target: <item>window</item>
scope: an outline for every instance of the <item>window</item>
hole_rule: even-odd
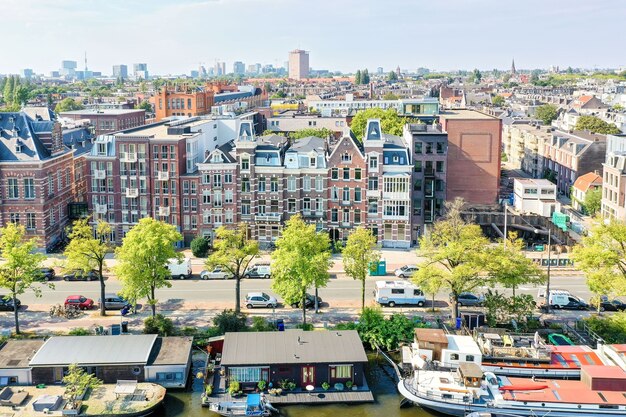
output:
[[[241,209],[241,214],[244,215],[250,215],[250,200],[242,200]]]
[[[258,183],[258,191],[261,192],[265,192],[266,190],[266,180],[264,177],[260,177]]]
[[[475,358],[474,359],[474,355],[466,355],[466,362],[474,362]]]
[[[445,153],[445,143],[443,142],[436,142],[436,152],[437,154],[441,154]]]
[[[189,181],[183,181],[183,194],[188,194],[189,192]]]
[[[349,223],[350,221],[350,210],[348,209],[344,209],[342,213],[342,222],[345,223]]]
[[[361,180],[362,176],[362,172],[361,168],[355,168],[354,173],[354,179],[357,180]]]
[[[166,381],[170,382],[179,381],[183,381],[183,373],[181,372],[157,372],[156,375],[156,380],[159,381]]]
[[[344,167],[343,170],[343,180],[349,180],[350,178],[350,168],[348,167]]]
[[[338,187],[332,187],[331,192],[331,200],[334,201],[338,201],[339,198],[338,193]]]
[[[378,166],[378,157],[376,156],[370,156],[369,161],[369,168],[372,169],[377,170]]]
[[[225,213],[225,223],[233,223],[234,216],[233,215],[233,211],[231,210],[226,210]]]
[[[224,176],[224,183],[229,184],[233,182],[232,175],[232,173],[225,173]]]
[[[206,204],[210,204],[211,202],[211,197],[210,190],[204,190],[203,193],[203,203]]]
[[[334,180],[338,180],[338,168],[332,168],[331,171],[331,179]]]
[[[378,202],[376,198],[369,198],[368,201],[368,213],[371,214],[377,214],[378,212]]]
[[[250,179],[248,178],[242,178],[241,189],[242,192],[250,192]]]
[[[308,192],[312,191],[311,190],[311,177],[309,176],[304,176],[303,179],[303,191]]]
[[[34,179],[32,178],[26,178],[23,180],[24,186],[24,198],[27,199],[33,199],[35,198],[35,194]]]
[[[422,161],[416,160],[414,166],[414,172],[422,172]]]
[[[420,216],[422,213],[422,200],[420,199],[414,199],[413,202],[413,215],[418,216]]]
[[[36,228],[36,220],[35,213],[26,213],[26,229],[31,230],[37,229]]]
[[[444,162],[442,161],[437,161],[436,164],[436,172],[444,172]]]
[[[425,153],[428,154],[432,154],[433,152],[433,144],[428,142],[427,141],[426,146]]]
[[[48,194],[50,195],[54,193],[54,183],[52,174],[48,174]]]
[[[63,178],[62,174],[60,170],[58,170],[57,173],[57,190],[60,191],[62,190],[62,186]]]
[[[331,211],[331,222],[338,222],[338,210],[336,208],[332,208]]]
[[[241,383],[256,382],[263,380],[267,381],[269,378],[269,367],[228,367],[228,375],[230,380],[235,380]]]
[[[246,171],[248,171],[250,168],[250,159],[247,157],[243,157],[241,160],[241,170]]]
[[[293,213],[295,213],[297,209],[296,206],[296,200],[294,199],[288,199],[288,212]]]
[[[10,214],[10,222],[15,224],[19,224],[20,222],[20,217],[19,213],[13,213],[15,212],[11,213]]]
[[[368,190],[378,190],[378,177],[369,177],[368,182]]]
[[[323,190],[323,177],[321,176],[317,176],[316,178],[316,182],[315,187],[317,192],[322,192]]]
[[[221,187],[222,185],[222,178],[221,174],[213,174],[213,186],[216,187]]]
[[[455,361],[459,360],[459,355],[455,353],[454,353],[450,355],[450,360],[454,360]]]
[[[330,365],[330,379],[342,379],[351,380],[353,375],[353,369],[352,365]]]
[[[8,181],[8,198],[11,199],[17,199],[19,198],[18,179],[16,178],[9,178]]]
[[[343,202],[349,202],[350,200],[350,190],[348,187],[344,187],[342,191],[342,198]]]
[[[315,168],[316,166],[316,161],[317,161],[316,157],[310,157],[309,161],[309,165],[311,168]]]
[[[293,176],[289,176],[287,182],[287,191],[290,192],[295,192],[296,190],[296,178]]]
[[[362,200],[362,195],[361,188],[357,187],[355,189],[354,201],[357,202],[361,202]]]
[[[421,154],[422,152],[422,142],[415,142],[415,154]]]
[[[271,185],[270,191],[273,192],[278,192],[278,179],[277,177],[273,177],[271,178],[270,187]]]
[[[341,162],[346,163],[351,163],[351,155],[346,152],[341,155]]]
[[[225,191],[225,195],[224,202],[227,203],[233,203],[233,191],[231,190],[227,190]]]
[[[357,209],[354,212],[354,223],[357,224],[361,223],[361,210]]]

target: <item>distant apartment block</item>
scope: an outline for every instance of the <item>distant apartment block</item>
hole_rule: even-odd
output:
[[[544,168],[543,151],[545,143],[549,143],[552,137],[553,128],[540,125],[527,119],[521,120],[505,120],[503,122],[503,150],[506,156],[508,166],[515,169],[520,169],[529,175],[533,178],[542,178],[544,174]]]
[[[133,64],[133,77],[138,80],[141,79],[145,80],[149,79],[149,76],[148,67],[146,63],[137,63]]]
[[[468,110],[451,110],[441,113],[440,118],[441,127],[447,134],[447,149],[446,198],[450,201],[460,197],[470,204],[484,204],[488,205],[496,203],[499,195],[502,134],[502,121],[497,118],[480,112]]]
[[[134,128],[145,124],[145,110],[141,109],[85,109],[81,110],[63,112],[59,114],[60,117],[77,121],[82,120],[88,121],[94,128],[95,135],[100,135],[120,130]]]
[[[128,69],[127,65],[126,65],[120,64],[122,65],[114,65],[112,75],[116,78],[120,77],[124,79],[128,79]]]
[[[289,52],[289,78],[295,80],[300,80],[308,78],[309,74],[309,52],[302,50],[297,49]]]
[[[392,108],[396,110],[401,116],[424,117],[428,120],[434,120],[439,113],[439,101],[435,98],[402,99],[396,100],[354,100],[350,94],[345,100],[310,100],[307,104],[312,110],[317,111],[324,117],[339,117],[354,116],[358,111],[373,108],[379,108],[384,110]]]

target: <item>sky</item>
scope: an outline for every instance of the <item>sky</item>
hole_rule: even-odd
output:
[[[25,67],[46,74],[59,68],[62,60],[76,60],[82,70],[86,51],[89,69],[109,74],[115,64],[147,63],[150,74],[187,74],[202,63],[208,68],[218,61],[225,61],[229,73],[234,61],[284,66],[290,50],[299,48],[309,51],[311,68],[352,72],[359,68],[392,70],[398,67],[414,71],[420,66],[436,70],[474,69],[509,69],[513,58],[518,69],[547,68],[552,65],[588,68],[617,68],[626,66],[626,56],[623,49],[626,19],[626,0],[261,0],[0,0],[3,39],[0,74],[17,73]]]

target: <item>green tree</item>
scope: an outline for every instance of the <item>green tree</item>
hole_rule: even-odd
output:
[[[76,220],[68,234],[70,241],[64,252],[66,259],[66,269],[71,270],[80,270],[87,272],[93,269],[98,271],[100,283],[100,299],[105,300],[105,289],[104,272],[106,267],[105,262],[106,254],[112,249],[108,243],[109,237],[111,233],[111,227],[106,221],[98,220],[94,228],[89,223],[89,218]],[[106,316],[106,311],[103,301],[100,304],[100,316]]]
[[[224,334],[227,332],[239,332],[247,330],[247,317],[244,313],[238,312],[231,310],[223,310],[222,312],[217,314],[213,319],[213,324],[216,326],[218,334]]]
[[[13,104],[14,92],[15,85],[16,83],[15,76],[9,76],[5,84],[3,91],[3,96],[4,102],[8,105],[9,105]]]
[[[624,110],[624,106],[623,106],[620,104],[616,104],[612,106],[612,109],[616,111],[620,111]]]
[[[14,93],[13,100],[13,104],[21,106],[22,105],[26,104],[29,99],[30,93],[29,89],[26,87],[22,85],[18,85],[15,89],[13,95]]]
[[[370,78],[369,73],[367,68],[363,70],[361,77],[361,84],[362,84],[366,85],[370,83]]]
[[[599,118],[595,116],[580,116],[575,126],[575,130],[588,130],[594,133],[607,134],[618,134],[622,132],[613,124],[606,122]]]
[[[168,281],[170,274],[167,266],[172,258],[181,259],[181,255],[176,252],[174,244],[183,238],[174,226],[148,217],[140,220],[126,235],[121,246],[115,249],[115,256],[118,262],[114,269],[122,285],[122,294],[130,301],[135,301],[145,296],[152,310],[152,316],[156,316],[156,289],[172,286]]]
[[[599,211],[601,207],[602,195],[602,189],[603,188],[599,187],[591,190],[588,190],[586,194],[584,199],[583,206],[584,210],[588,215],[593,216]]]
[[[420,270],[416,273],[418,281],[422,280],[421,275],[437,267],[441,270],[440,277],[442,283],[441,288],[450,290],[454,317],[458,317],[458,297],[461,292],[471,291],[483,283],[483,279],[479,275],[486,267],[485,250],[489,244],[488,240],[483,234],[479,225],[466,222],[461,215],[464,204],[462,199],[457,198],[454,202],[446,202],[446,214],[443,219],[435,223],[430,234],[421,237],[418,255],[427,259],[420,266]]]
[[[92,374],[86,372],[84,368],[80,367],[76,364],[71,364],[62,380],[65,388],[65,396],[73,409],[77,407],[77,398],[83,394],[88,389],[94,390],[102,384],[102,381]]]
[[[497,107],[501,107],[504,106],[505,102],[505,98],[499,95],[496,95],[496,96],[492,98],[492,104]]]
[[[547,126],[551,125],[552,121],[556,119],[558,115],[558,108],[555,106],[550,104],[546,104],[538,107],[535,111],[535,117],[543,122],[543,124]]]
[[[308,128],[290,133],[289,137],[292,139],[299,139],[307,137],[312,136],[320,138],[327,138],[333,134],[333,132],[326,128]]]
[[[446,274],[443,269],[433,264],[431,264],[419,269],[411,278],[414,283],[425,293],[431,295],[431,310],[435,312],[435,298],[444,285]]]
[[[193,256],[200,258],[206,257],[208,253],[210,246],[209,240],[202,236],[198,236],[192,240],[190,246]]]
[[[626,224],[615,219],[607,223],[602,222],[593,226],[589,232],[574,248],[572,254],[572,259],[576,264],[577,268],[584,272],[587,284],[595,299],[600,310],[599,297],[603,295],[612,296],[626,295]]]
[[[369,109],[358,111],[352,120],[351,125],[351,130],[359,141],[362,141],[365,131],[368,119],[381,119],[381,127],[384,132],[390,134],[400,136],[403,134],[403,128],[407,121],[405,118],[400,117],[395,109],[389,109],[385,110],[378,108]]]
[[[41,289],[33,285],[40,274],[41,264],[46,256],[35,252],[37,245],[37,239],[24,240],[25,230],[24,226],[9,223],[4,227],[0,229],[0,254],[4,262],[0,267],[0,287],[4,288],[9,291],[5,298],[9,298],[13,301],[13,305],[17,306],[17,296],[22,294],[28,289],[32,289],[37,297],[41,296]],[[14,307],[14,321],[16,334],[20,334],[19,317],[19,310]]]
[[[395,71],[390,71],[387,76],[387,81],[393,82],[398,80],[398,77]]]
[[[69,97],[64,99],[56,105],[55,109],[55,113],[59,113],[69,111],[80,110],[84,108],[84,106],[80,103],[76,102],[73,98]]]
[[[346,274],[356,280],[361,280],[361,290],[362,312],[365,307],[365,283],[371,267],[379,262],[381,254],[376,249],[376,237],[372,234],[371,230],[363,227],[358,227],[349,235],[345,246],[342,251],[342,256],[344,267]]]
[[[470,81],[476,84],[480,84],[480,83],[482,79],[482,74],[478,69],[474,69],[472,73],[469,78],[470,78]]]
[[[164,337],[173,335],[175,332],[174,323],[170,318],[166,317],[161,314],[154,315],[156,316],[146,318],[144,321],[144,327],[143,334],[157,334]]]
[[[241,299],[241,280],[250,263],[259,253],[258,241],[248,239],[248,232],[246,224],[240,223],[237,229],[228,229],[222,226],[216,230],[215,237],[213,244],[213,252],[208,258],[205,264],[209,271],[218,266],[228,271],[235,278],[235,312],[240,313],[241,309],[240,305]]]
[[[152,113],[153,111],[152,106],[149,101],[141,101],[143,102],[139,104],[138,108],[140,109],[144,109],[146,112],[147,113]]]
[[[383,95],[383,100],[398,100],[399,98],[400,97],[392,92],[387,92],[387,93]]]
[[[315,224],[306,224],[299,215],[295,215],[287,221],[284,229],[276,244],[277,249],[271,254],[273,262],[272,269],[273,279],[272,288],[285,299],[301,299],[303,323],[306,326],[306,306],[305,299],[307,290],[312,287],[317,288],[326,286],[329,279],[328,270],[332,264],[331,259],[329,238],[327,233],[317,233]]]
[[[355,79],[354,84],[356,85],[360,85],[361,83],[361,77],[362,79],[361,71],[359,70],[357,70],[355,75]]]

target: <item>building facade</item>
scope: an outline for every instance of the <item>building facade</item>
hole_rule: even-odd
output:
[[[87,109],[81,110],[63,112],[59,114],[60,117],[72,120],[88,120],[94,130],[94,135],[100,135],[121,130],[129,129],[144,125],[146,119],[145,114],[145,110],[141,109]]]
[[[289,52],[289,78],[295,80],[300,80],[308,78],[309,74],[309,53],[306,51],[297,49]]]
[[[626,221],[626,135],[607,135],[607,152],[605,161],[603,165],[601,213],[604,218]]]

